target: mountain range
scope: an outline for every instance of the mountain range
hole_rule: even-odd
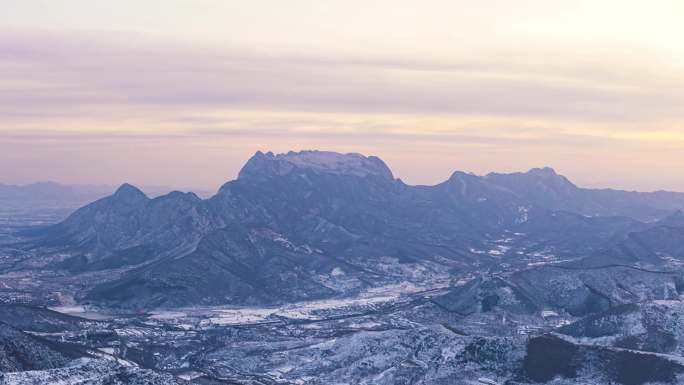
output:
[[[76,275],[112,270],[111,278],[82,292],[79,301],[125,307],[146,308],[225,304],[273,304],[350,295],[383,284],[448,280],[454,273],[485,272],[494,273],[514,264],[540,270],[551,264],[583,269],[615,265],[662,267],[672,259],[682,257],[684,193],[667,192],[647,193],[580,188],[550,168],[533,169],[525,173],[476,175],[456,171],[448,180],[433,186],[410,186],[395,177],[383,161],[378,157],[317,151],[278,154],[257,152],[243,167],[237,179],[224,184],[215,195],[205,200],[192,193],[173,192],[151,199],[135,186],[123,184],[115,193],[78,209],[63,222],[24,234],[27,248],[47,257],[46,266]],[[603,308],[597,293],[590,292],[585,306]],[[585,305],[568,304],[570,310],[582,312]],[[535,292],[544,289],[538,285],[522,291]]]

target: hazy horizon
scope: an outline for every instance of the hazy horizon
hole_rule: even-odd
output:
[[[239,171],[244,165],[243,163],[235,173],[234,176],[230,177],[214,186],[190,186],[168,185],[151,185],[144,182],[138,183],[128,180],[117,181],[109,183],[67,183],[56,180],[37,180],[24,183],[10,183],[0,180],[0,185],[10,185],[23,186],[44,183],[56,183],[60,185],[71,186],[80,186],[116,188],[124,184],[131,184],[143,190],[150,189],[153,193],[158,194],[162,191],[167,190],[175,190],[197,192],[201,193],[205,196],[209,193],[215,192],[225,183],[237,179]],[[483,173],[477,173],[466,170],[454,169],[442,179],[431,183],[413,183],[400,175],[393,169],[391,165],[387,164],[396,179],[400,179],[409,185],[435,185],[446,181],[455,172],[464,172],[480,176],[484,176],[490,173],[525,173],[535,168],[552,168],[557,174],[565,177],[581,188],[599,189],[603,188],[618,189],[630,191],[645,192],[667,191],[674,192],[684,192],[677,190],[656,189],[652,190],[624,189],[614,186],[600,186],[583,185],[575,182],[573,178],[565,174],[561,171],[550,165],[540,165],[529,169],[513,170],[503,172],[499,170],[493,170]],[[361,154],[365,156],[373,156],[373,154]],[[263,152],[267,152],[270,150],[257,150]],[[301,150],[304,151],[310,151],[311,149]],[[326,150],[313,150],[316,151],[328,151]]]
[[[445,180],[455,170],[477,173],[522,171],[549,165],[580,186],[645,191],[661,190],[684,191],[684,179],[679,177],[684,163],[684,49],[679,40],[684,34],[684,3],[672,0],[627,4],[613,0],[564,2],[488,0],[477,4],[461,1],[347,1],[343,2],[293,1],[283,8],[277,1],[260,0],[249,2],[202,0],[92,2],[84,0],[47,1],[27,0],[5,4],[0,20],[0,183],[17,184],[51,180],[66,184],[134,184],[213,189],[236,176],[241,166],[257,150],[280,152],[309,149],[355,152],[382,157],[398,177],[411,184],[434,184]]]

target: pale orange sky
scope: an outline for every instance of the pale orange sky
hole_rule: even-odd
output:
[[[304,149],[322,149],[378,155],[407,183],[428,184],[444,181],[453,171],[515,171],[550,165],[580,185],[644,190],[667,189],[684,191],[684,87],[683,2],[677,1],[626,2],[610,0],[576,1],[523,0],[445,1],[276,1],[176,0],[118,1],[68,0],[56,1],[18,0],[3,4],[0,26],[0,183],[26,183],[43,179],[69,183],[131,183],[212,189],[235,176],[242,165],[256,150],[280,152]]]

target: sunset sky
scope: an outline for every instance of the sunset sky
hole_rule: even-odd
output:
[[[647,190],[666,189],[684,191],[684,1],[552,0],[412,1],[390,0],[256,0],[242,1],[220,0],[0,0],[0,183],[27,183],[42,180],[74,183],[166,185],[187,188],[214,188],[235,177],[242,164],[257,150],[280,152],[304,149],[321,149],[381,156],[399,177],[411,184],[432,184],[446,179],[455,169],[477,173],[517,171],[549,165],[582,186]]]

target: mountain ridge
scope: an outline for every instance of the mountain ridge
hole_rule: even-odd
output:
[[[664,216],[670,212],[651,207],[644,209],[640,200],[620,211],[598,199],[547,167],[525,173],[479,176],[456,171],[447,181],[433,186],[410,186],[395,178],[382,159],[355,154],[307,151],[278,154],[258,152],[248,161],[237,179],[225,183],[214,196],[204,200],[193,194],[176,192],[150,199],[136,187],[125,183],[112,195],[81,208],[64,221],[33,237],[36,247],[67,258],[54,261],[55,266],[76,273],[111,268],[123,269],[123,275],[112,282],[104,282],[83,297],[90,301],[103,301],[142,307],[181,306],[185,304],[272,303],[345,295],[402,277],[420,284],[421,275],[412,276],[407,269],[431,266],[433,276],[445,275],[449,269],[467,270],[480,265],[496,269],[503,256],[554,254],[554,258],[606,255],[605,250],[615,249],[631,232],[643,230],[656,211]],[[557,207],[556,201],[569,200],[575,196],[574,204]],[[598,209],[611,215],[587,215],[587,211]],[[615,257],[630,260],[623,252]],[[646,261],[655,261],[650,252]],[[260,293],[255,288],[271,288]]]
[[[606,188],[584,188],[577,185],[550,166],[532,168],[527,171],[504,173],[491,172],[485,175],[477,175],[456,170],[446,181],[431,185],[405,185],[409,187],[435,187],[462,176],[489,182],[499,187],[507,189],[524,199],[547,209],[569,211],[589,216],[628,216],[643,221],[655,221],[670,214],[674,211],[684,209],[684,193],[662,190],[650,192],[634,191]],[[396,179],[390,169],[380,158],[353,153],[344,154],[328,151],[307,150],[277,154],[258,151],[247,161],[240,171],[236,180],[245,179],[261,179],[306,170],[313,170],[317,172],[343,175],[376,176],[389,180],[395,180],[405,184],[401,179]],[[126,183],[122,186],[133,186]],[[530,188],[537,190],[529,192]],[[335,168],[336,164],[341,167]]]

